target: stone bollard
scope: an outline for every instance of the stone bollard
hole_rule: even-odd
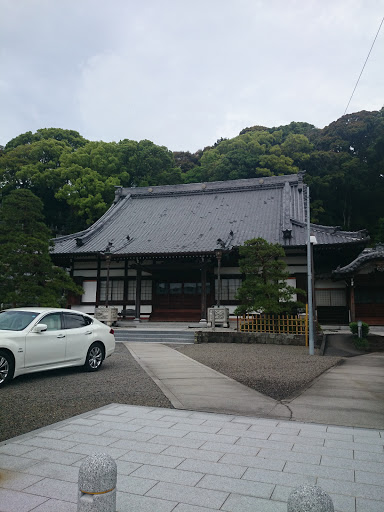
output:
[[[79,484],[77,512],[116,512],[116,492],[117,470],[116,462],[107,454],[101,453],[97,453],[86,458],[80,467],[78,483]]]
[[[293,490],[289,496],[288,503],[287,512],[334,512],[334,508],[332,500],[325,491],[323,491],[320,487],[313,485],[302,485]]]

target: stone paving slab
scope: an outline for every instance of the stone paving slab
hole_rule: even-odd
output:
[[[301,483],[319,484],[332,497],[336,512],[382,512],[384,508],[384,434],[383,430],[346,427],[272,419],[253,416],[242,416],[115,404],[107,406],[0,443],[0,512],[76,512],[78,468],[87,456],[99,452],[109,453],[116,460],[118,469],[117,508],[118,512],[257,512],[286,512],[289,493]]]

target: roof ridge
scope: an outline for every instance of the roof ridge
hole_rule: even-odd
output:
[[[199,193],[203,194],[219,192],[232,192],[238,190],[253,190],[259,188],[281,188],[288,182],[289,184],[298,185],[302,183],[302,173],[297,174],[243,179],[208,182],[153,186],[141,187],[116,187],[116,194],[115,198],[117,201],[125,197],[128,193],[133,197],[148,197],[174,195],[198,194]]]

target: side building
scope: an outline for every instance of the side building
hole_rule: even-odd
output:
[[[207,308],[219,303],[228,307],[231,315],[237,304],[236,293],[242,279],[238,264],[238,247],[248,240],[261,237],[269,242],[278,243],[284,248],[292,285],[303,289],[307,287],[306,243],[307,239],[306,210],[306,186],[303,182],[303,174],[228,181],[133,188],[117,188],[114,203],[106,213],[87,230],[55,239],[52,255],[57,264],[69,269],[76,282],[84,287],[83,297],[72,300],[74,307],[92,314],[98,306],[107,304],[122,310],[133,310],[137,320],[162,321],[204,321],[207,317]],[[348,288],[344,282],[332,280],[332,269],[345,265],[358,256],[369,240],[365,232],[346,232],[336,228],[311,224],[311,233],[317,238],[313,250],[315,278],[315,299],[320,322],[344,322],[349,320]]]

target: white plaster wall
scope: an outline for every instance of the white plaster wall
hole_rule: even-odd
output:
[[[84,281],[82,285],[83,289],[84,289],[84,293],[82,296],[82,302],[94,302],[96,301],[96,297],[97,281]]]

